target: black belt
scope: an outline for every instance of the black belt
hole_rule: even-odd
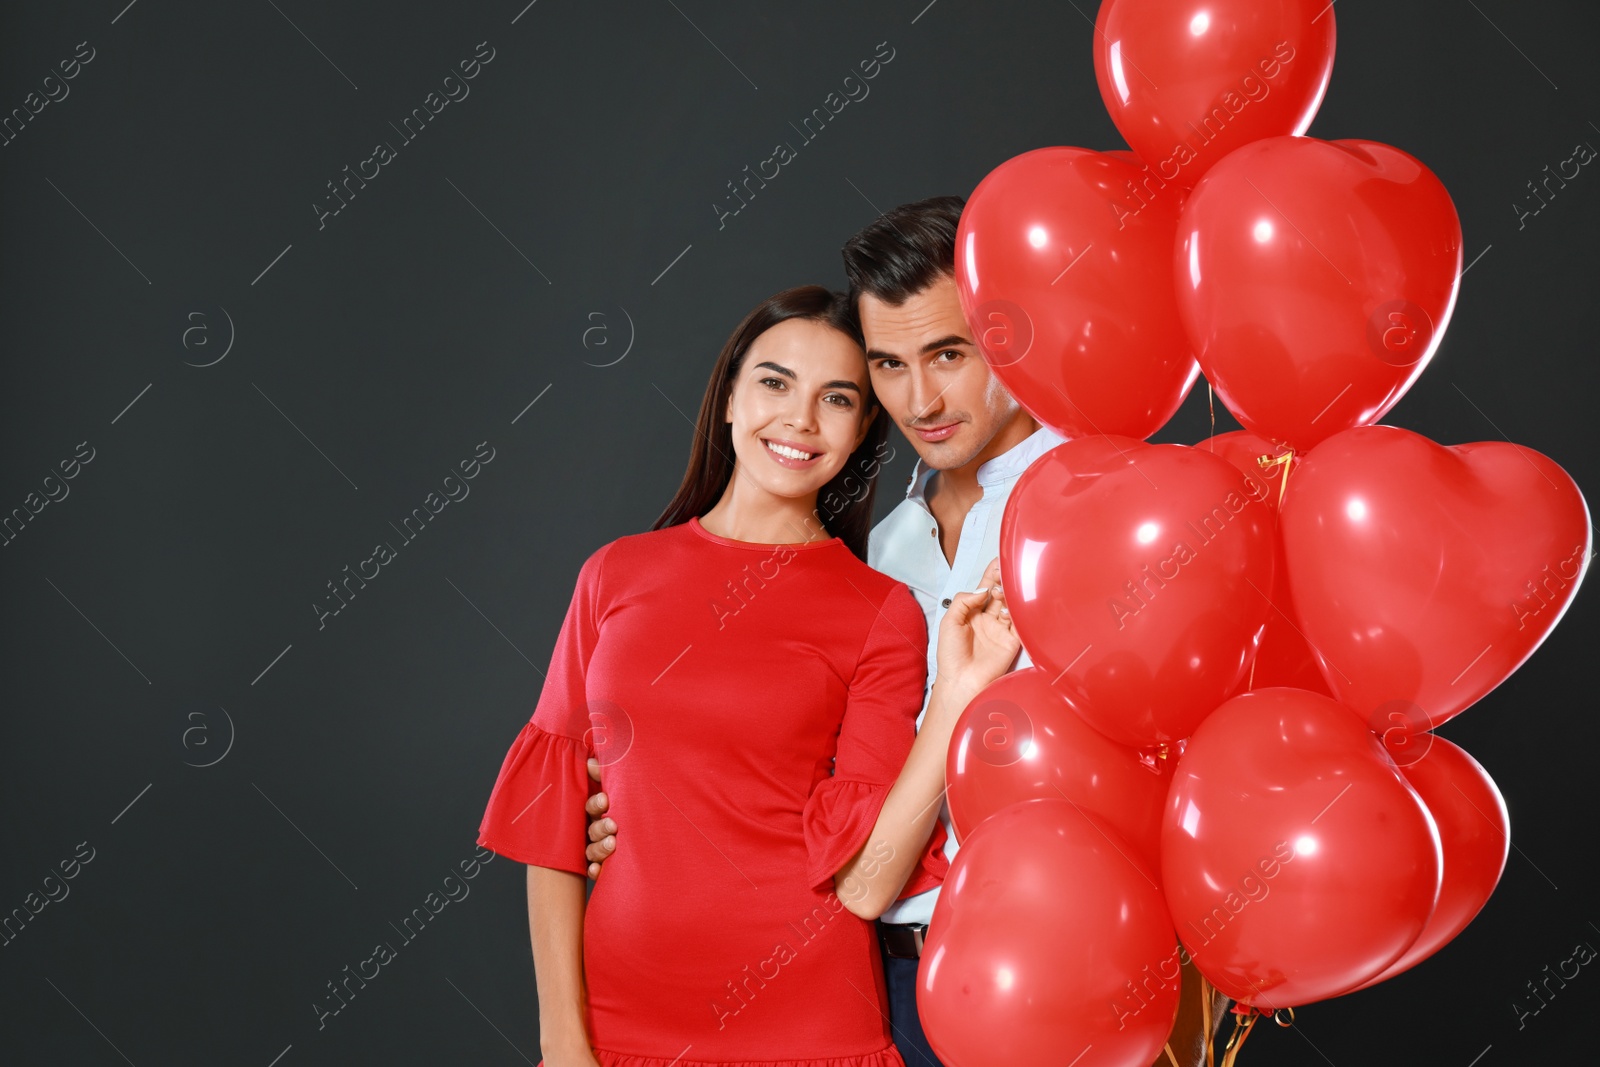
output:
[[[915,959],[920,957],[928,926],[923,923],[899,924],[878,920],[877,925],[880,942],[885,953],[890,957]]]

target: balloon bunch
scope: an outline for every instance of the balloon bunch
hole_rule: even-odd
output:
[[[1001,567],[1016,627],[1035,665],[1000,679],[967,707],[948,752],[948,803],[960,846],[935,912],[919,975],[918,1004],[933,1049],[954,1067],[988,1063],[1139,1067],[1167,1054],[1184,960],[1236,1004],[1228,1065],[1258,1019],[1377,984],[1429,958],[1473,920],[1498,883],[1510,847],[1507,809],[1495,784],[1472,756],[1430,731],[1491,692],[1538,648],[1574,598],[1592,551],[1589,511],[1575,482],[1548,457],[1506,441],[1443,446],[1402,428],[1375,425],[1428,366],[1451,317],[1463,268],[1459,219],[1444,185],[1417,159],[1384,143],[1304,137],[1328,85],[1334,53],[1334,10],[1325,0],[1104,0],[1096,24],[1094,64],[1104,103],[1133,152],[1041,147],[996,167],[969,198],[957,232],[956,285],[986,361],[1027,411],[1068,439],[1023,473],[1002,518]],[[1174,414],[1200,372],[1245,429],[1190,446],[1144,442]]]

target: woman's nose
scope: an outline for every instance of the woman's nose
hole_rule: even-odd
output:
[[[796,402],[789,407],[785,414],[784,423],[798,430],[809,431],[815,428],[815,417],[810,405],[805,402]]]

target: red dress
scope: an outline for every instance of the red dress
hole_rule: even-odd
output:
[[[873,925],[851,914],[834,891],[832,875],[862,848],[911,747],[926,682],[926,623],[907,586],[867,567],[839,540],[775,546],[722,538],[690,522],[618,539],[594,552],[582,566],[535,711],[507,753],[481,825],[478,843],[521,863],[585,873],[586,798],[599,789],[586,774],[586,760],[595,755],[619,830],[617,847],[589,896],[583,938],[590,1039],[604,1067],[903,1067],[887,1026],[882,970]],[[901,896],[937,885],[943,834],[935,834]]]

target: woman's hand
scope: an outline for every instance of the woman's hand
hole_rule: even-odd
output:
[[[970,699],[990,683],[1010,670],[1022,646],[1014,630],[1001,582],[999,561],[997,557],[985,571],[980,590],[955,595],[940,624],[936,658],[937,678]]]
[[[1006,604],[997,560],[986,569],[981,591],[957,594],[945,612],[937,635],[936,675],[912,748],[885,800],[866,844],[835,876],[835,886],[849,911],[864,919],[877,918],[898,897],[927,843],[938,818],[939,801],[947,789],[946,764],[954,727],[965,708],[985,686],[1010,669],[1021,649]]]

